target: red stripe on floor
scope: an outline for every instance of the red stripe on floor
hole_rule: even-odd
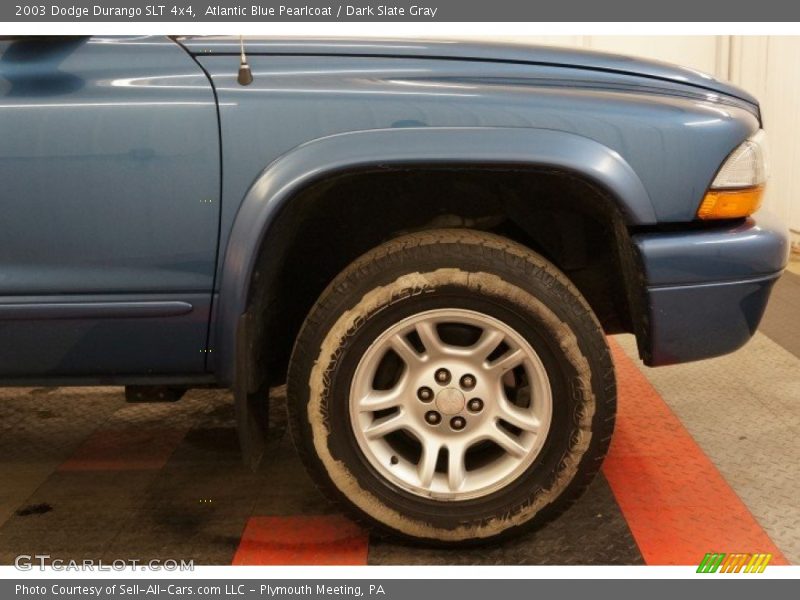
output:
[[[133,470],[162,469],[185,435],[186,429],[155,429],[143,426],[135,428],[97,431],[84,441],[68,460],[60,466],[58,470],[75,471],[100,470]]]
[[[609,340],[615,362],[618,384],[618,410],[615,433],[603,470],[646,563],[653,565],[697,565],[707,552],[772,553],[772,564],[788,564],[782,554],[736,494],[635,364],[613,340]]]
[[[268,516],[250,517],[233,560],[233,565],[365,565],[367,561],[368,543],[368,534],[352,522],[339,515],[320,516],[290,516],[282,517]]]

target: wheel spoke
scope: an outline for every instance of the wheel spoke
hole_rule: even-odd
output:
[[[404,411],[398,411],[398,412],[375,421],[367,427],[364,431],[365,436],[369,439],[375,439],[383,437],[393,432],[404,428],[409,424]]]
[[[357,407],[360,412],[374,412],[398,407],[403,401],[408,392],[409,370],[410,369],[406,368],[399,380],[390,390],[374,390],[371,385],[366,385],[367,390],[360,390],[360,397],[357,403]]]
[[[491,438],[495,443],[508,453],[517,458],[522,458],[527,452],[526,448],[520,444],[512,434],[506,431],[498,425],[495,425],[495,430]]]
[[[371,412],[380,411],[397,407],[401,402],[405,391],[404,386],[397,385],[394,389],[383,391],[373,390],[370,392],[359,401],[358,407],[361,412]]]
[[[533,433],[538,433],[541,424],[538,418],[534,415],[514,405],[507,398],[500,398],[498,401],[498,414],[499,418],[513,426],[525,431]]]
[[[423,361],[423,358],[413,347],[408,341],[405,336],[401,334],[394,335],[389,341],[390,346],[400,358],[404,361],[407,366],[411,367]]]
[[[505,337],[503,333],[495,329],[488,329],[487,327],[479,340],[472,346],[471,351],[475,357],[481,360],[485,360],[499,345],[503,341]]]
[[[423,445],[422,452],[417,468],[421,486],[424,488],[430,488],[435,474],[435,469],[441,446],[437,442],[429,441]]]
[[[448,485],[451,492],[459,491],[463,485],[466,476],[465,457],[465,448],[459,444],[452,444],[448,446]]]
[[[525,358],[525,353],[520,349],[515,349],[508,352],[488,365],[488,369],[501,375],[509,371],[522,363]]]
[[[434,356],[442,354],[443,350],[441,340],[439,336],[435,325],[428,321],[422,321],[416,324],[415,329],[423,345],[428,356]]]

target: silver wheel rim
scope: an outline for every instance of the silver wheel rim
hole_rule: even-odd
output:
[[[507,486],[527,470],[541,451],[550,426],[552,410],[552,393],[546,370],[539,356],[522,336],[506,324],[486,314],[465,309],[437,309],[419,313],[396,323],[381,334],[364,353],[354,373],[349,399],[351,425],[360,449],[373,468],[383,477],[410,493],[428,498],[454,501],[483,497]],[[466,346],[443,340],[442,329],[467,329],[476,340]],[[386,369],[389,354],[394,362],[396,375],[388,385],[375,386],[377,369]]]

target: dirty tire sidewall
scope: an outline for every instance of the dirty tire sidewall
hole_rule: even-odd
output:
[[[614,404],[613,369],[604,336],[588,305],[561,272],[532,251],[502,238],[477,232],[451,230],[410,235],[386,244],[353,263],[330,285],[312,310],[299,335],[290,367],[288,391],[292,434],[307,468],[323,491],[352,510],[357,519],[392,534],[411,539],[443,544],[485,541],[508,535],[551,517],[564,509],[583,491],[600,466],[613,426]],[[544,447],[528,470],[504,488],[483,497],[458,502],[431,500],[406,492],[378,475],[360,451],[351,427],[349,415],[350,382],[359,360],[372,341],[388,327],[411,314],[442,307],[465,308],[488,314],[510,325],[532,345],[547,369],[553,396],[553,417]]]

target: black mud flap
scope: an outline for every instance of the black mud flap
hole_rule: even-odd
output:
[[[264,454],[269,424],[269,394],[262,378],[256,376],[257,369],[253,368],[254,346],[252,321],[247,313],[240,317],[237,327],[236,364],[235,382],[233,387],[235,412],[237,431],[244,462],[253,472],[257,469]]]

